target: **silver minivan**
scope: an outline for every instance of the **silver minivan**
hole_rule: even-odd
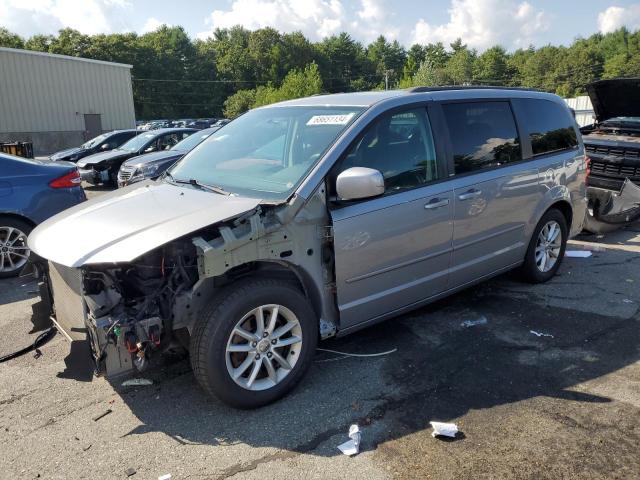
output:
[[[547,282],[558,270],[568,238],[581,230],[586,208],[585,181],[587,170],[582,141],[571,113],[559,96],[527,90],[455,87],[314,96],[251,110],[208,138],[158,179],[129,186],[72,208],[39,226],[29,237],[29,247],[41,258],[43,295],[51,294],[55,324],[73,341],[90,341],[98,374],[114,377],[153,366],[162,352],[188,350],[196,378],[206,391],[234,407],[257,408],[282,396],[299,381],[311,363],[318,340],[349,333],[420,306],[516,267],[531,282]]]

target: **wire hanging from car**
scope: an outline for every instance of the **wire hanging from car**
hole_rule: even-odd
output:
[[[387,351],[377,353],[365,354],[361,354],[345,352],[329,349],[318,348],[315,350],[319,351],[337,354],[342,356],[328,359],[317,360],[316,363],[320,363],[341,360],[348,357],[365,358],[381,357],[395,352],[399,349],[395,348]]]

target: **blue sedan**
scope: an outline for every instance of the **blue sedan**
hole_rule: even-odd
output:
[[[36,225],[56,214],[85,200],[85,195],[81,185],[81,178],[75,165],[67,162],[53,162],[28,159],[0,153],[0,278],[8,277],[17,275],[27,262],[30,253],[27,243],[27,236]]]

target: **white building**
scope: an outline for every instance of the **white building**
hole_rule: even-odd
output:
[[[104,132],[116,129],[135,128],[135,118],[131,80],[131,65],[8,48],[0,48],[0,142],[26,141],[33,142],[35,155],[46,155],[58,150],[78,145]]]
[[[578,97],[565,99],[567,105],[575,111],[576,115],[576,121],[580,127],[593,124],[594,122],[594,110],[590,98],[587,96],[582,96]]]

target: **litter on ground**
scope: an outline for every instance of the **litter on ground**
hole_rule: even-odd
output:
[[[458,432],[458,428],[456,424],[439,422],[433,421],[429,421],[433,429],[432,437],[443,436],[454,438]]]
[[[530,333],[535,335],[538,337],[547,337],[554,338],[554,336],[550,334],[530,330]]]
[[[122,384],[123,387],[132,386],[146,386],[153,385],[153,381],[148,379],[142,378],[134,378],[124,381]]]
[[[339,445],[337,448],[345,455],[351,456],[359,453],[359,447],[361,439],[361,433],[357,424],[352,424],[349,429],[349,434],[350,440]]]
[[[583,250],[566,250],[565,252],[565,256],[567,257],[580,258],[587,258],[592,256],[592,252],[591,251]]]
[[[475,326],[484,325],[488,324],[488,319],[484,316],[482,316],[475,320],[467,320],[461,323],[461,326],[467,328]]]

